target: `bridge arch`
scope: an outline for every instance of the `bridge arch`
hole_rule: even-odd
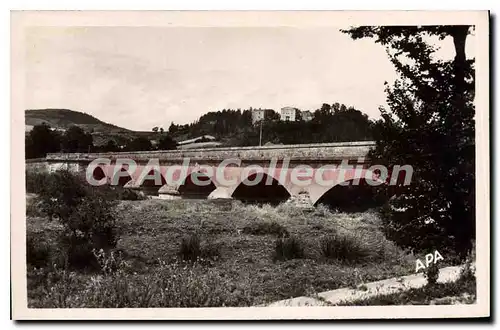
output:
[[[245,202],[254,203],[264,202],[272,204],[278,204],[287,200],[291,197],[290,191],[275,178],[263,172],[259,172],[250,174],[239,183],[231,193],[231,197]],[[262,178],[258,180],[258,174]]]
[[[116,173],[112,172],[112,176],[110,182],[111,185],[114,185],[123,187],[128,184],[129,184],[133,181],[132,177],[129,172],[128,169],[122,166]],[[122,175],[125,171],[128,175]]]
[[[324,190],[320,195],[315,197],[312,201],[315,206],[322,204],[332,209],[335,209],[342,212],[362,212],[368,209],[382,205],[384,199],[380,193],[382,186],[374,186],[367,183],[365,179],[359,179],[359,185],[354,178],[335,185]]]
[[[140,187],[147,195],[158,195],[158,192],[161,187],[167,183],[166,179],[165,178],[160,171],[154,168],[153,168],[146,174],[146,178],[139,183],[139,181],[135,187],[138,188]],[[158,177],[161,180],[157,180]]]
[[[202,172],[192,171],[186,177],[179,186],[177,190],[179,194],[182,198],[191,199],[206,199],[216,188],[216,186],[210,177]]]
[[[104,170],[101,166],[96,166],[93,171],[92,176],[94,180],[99,181],[106,177],[106,174]]]

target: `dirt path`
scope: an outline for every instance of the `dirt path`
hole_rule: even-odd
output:
[[[358,287],[358,289],[346,288],[322,292],[315,297],[309,297],[305,296],[279,301],[264,305],[269,307],[292,306],[296,307],[301,306],[327,306],[345,301],[351,301],[369,298],[381,294],[386,295],[409,290],[411,288],[418,288],[422,287],[427,283],[422,273],[412,275],[393,278],[364,284]],[[453,266],[440,269],[438,281],[442,283],[452,282],[458,279],[461,266]]]

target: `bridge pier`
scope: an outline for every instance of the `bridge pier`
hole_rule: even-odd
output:
[[[168,184],[164,184],[158,191],[158,195],[160,199],[164,199],[171,200],[181,199],[181,197],[177,187]]]
[[[296,207],[307,209],[313,208],[314,206],[309,195],[309,192],[306,190],[302,190],[295,194],[292,194],[288,200],[285,203],[290,204]]]
[[[207,198],[210,199],[233,199],[232,196],[232,192],[230,188],[228,187],[218,187],[214,190],[213,190]]]

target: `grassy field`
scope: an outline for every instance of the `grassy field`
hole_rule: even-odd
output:
[[[414,273],[416,256],[404,252],[385,239],[380,230],[380,220],[376,212],[352,213],[332,213],[321,206],[309,211],[283,204],[276,207],[247,205],[235,201],[231,202],[182,200],[170,201],[149,199],[137,201],[120,201],[116,208],[120,237],[117,248],[121,256],[102,255],[103,264],[114,271],[93,272],[72,272],[56,267],[30,269],[28,273],[28,299],[30,307],[188,307],[211,306],[249,306],[344,287],[355,287],[363,283]],[[39,216],[28,206],[27,228],[28,234],[50,250],[57,249],[57,233],[62,230],[58,223]],[[201,240],[201,249],[208,252],[197,262],[184,261],[178,256],[182,240],[194,234]],[[282,254],[276,253],[277,241],[281,241],[281,249],[291,238],[300,253]],[[346,253],[335,254],[339,247]]]

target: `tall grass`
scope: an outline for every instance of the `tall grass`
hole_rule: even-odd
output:
[[[320,240],[320,250],[323,257],[327,259],[334,259],[346,263],[354,263],[362,261],[367,258],[369,254],[367,250],[363,248],[359,241],[355,240],[348,236],[336,234],[324,237]]]
[[[282,225],[274,221],[256,221],[247,225],[243,228],[242,232],[246,234],[259,235],[273,235],[279,237],[288,237],[289,233],[287,229]]]
[[[296,237],[292,236],[293,237],[281,237],[276,240],[275,246],[275,250],[273,256],[273,260],[284,260],[304,258],[305,254],[304,248],[303,246],[303,242]]]
[[[85,276],[59,269],[56,278],[46,279],[42,288],[35,292],[31,291],[30,308],[133,308],[172,307],[210,307],[233,306],[247,306],[251,304],[251,297],[244,291],[234,289],[235,285],[217,269],[204,267],[201,263],[185,264],[176,262],[171,264],[161,261],[153,273],[145,274],[130,273],[125,269],[120,269],[108,275],[99,275]]]
[[[180,243],[179,248],[178,255],[181,260],[186,261],[194,262],[204,260],[217,260],[220,256],[220,251],[219,246],[208,241],[202,245],[200,237],[196,232],[190,235],[183,238]]]

